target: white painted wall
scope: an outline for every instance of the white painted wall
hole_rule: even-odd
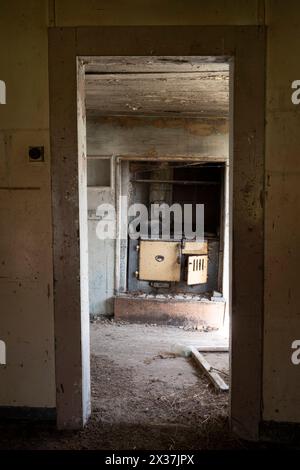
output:
[[[97,206],[103,203],[110,203],[115,206],[115,199],[114,188],[106,188],[92,189],[88,188],[88,226],[89,248],[89,291],[90,313],[92,316],[102,314],[109,315],[113,313],[114,277],[115,244],[115,240],[106,239],[101,241],[96,234],[96,229],[99,222],[99,218],[96,213]]]

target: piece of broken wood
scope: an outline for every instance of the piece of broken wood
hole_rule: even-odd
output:
[[[197,364],[201,369],[207,376],[217,390],[225,391],[229,391],[229,387],[224,381],[221,377],[218,372],[216,372],[213,368],[200,352],[194,347],[192,347],[194,346],[190,347],[191,355]]]
[[[200,352],[210,352],[214,353],[221,352],[229,352],[229,347],[217,346],[200,346],[202,347],[197,347],[197,350]]]

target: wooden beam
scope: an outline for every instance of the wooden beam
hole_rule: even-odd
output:
[[[188,115],[203,114],[223,116],[227,116],[229,111],[229,71],[222,72],[182,73],[140,73],[98,74],[86,75],[86,106],[89,111],[93,110],[105,115],[114,115],[122,113],[137,115],[141,114],[155,115],[159,113],[166,113],[169,117],[170,113]]]
[[[221,377],[208,362],[204,357],[196,348],[192,346],[190,349],[192,358],[194,359],[196,363],[209,379],[216,389],[220,391],[228,391],[229,387],[224,381]]]
[[[195,56],[178,56],[174,57],[170,56],[138,56],[126,57],[122,56],[110,57],[100,57],[93,56],[89,57],[85,57],[87,73],[116,73],[129,72],[133,73],[144,72],[162,72],[166,73],[173,72],[192,72],[229,71],[229,65],[226,57],[218,56],[207,56],[203,57]]]

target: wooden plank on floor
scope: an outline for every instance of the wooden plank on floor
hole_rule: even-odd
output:
[[[202,347],[197,347],[197,350],[200,352],[209,352],[213,353],[224,352],[229,352],[229,347],[223,346],[200,346]]]
[[[196,363],[207,376],[217,390],[222,391],[228,391],[229,387],[224,381],[221,377],[213,368],[200,352],[194,347],[191,347],[191,354]]]

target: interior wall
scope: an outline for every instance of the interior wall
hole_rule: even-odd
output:
[[[102,204],[109,204],[115,207],[115,186],[111,180],[111,187],[88,188],[88,247],[89,251],[88,255],[89,259],[89,311],[91,316],[104,315],[109,315],[113,314],[113,300],[115,284],[115,262],[114,264],[116,250],[115,249],[115,240],[111,239],[99,239],[97,235],[97,226],[100,220],[100,216],[97,210],[98,206]],[[89,152],[89,144],[87,140],[87,148]]]
[[[47,2],[29,0],[28,2],[17,2],[2,1],[0,7],[0,78],[6,82],[7,94],[5,105],[0,105],[0,302],[0,339],[6,341],[7,365],[0,366],[0,406],[55,407],[53,300],[52,241],[50,180],[48,80],[47,33]],[[28,163],[28,146],[45,146],[45,163]]]
[[[99,154],[108,155],[123,155],[152,157],[159,156],[200,156],[205,157],[216,156],[225,161],[228,157],[228,119],[213,119],[149,117],[136,117],[132,116],[114,117],[88,117],[87,134],[88,155],[95,155]]]
[[[2,0],[0,19],[0,79],[5,80],[7,88],[7,105],[0,105],[0,169],[1,187],[25,186],[38,183],[40,190],[1,190],[1,224],[0,292],[1,300],[0,337],[7,342],[7,367],[0,366],[0,405],[54,406],[55,400],[52,287],[50,187],[49,164],[47,33],[47,26],[162,24],[214,24],[225,25],[268,24],[266,129],[265,260],[264,382],[264,419],[279,421],[300,421],[300,408],[299,369],[290,362],[291,344],[300,329],[300,302],[298,280],[300,226],[296,216],[299,211],[299,142],[300,108],[291,103],[291,82],[300,77],[300,65],[297,48],[300,38],[300,5],[298,1],[262,0],[191,0],[188,5],[180,0],[150,0],[142,3],[138,0],[87,0],[83,2],[79,0]],[[46,163],[37,167],[27,164],[27,147],[32,144],[46,145]]]
[[[294,49],[300,40],[300,3],[292,0],[285,6],[279,1],[267,1],[266,6],[266,21],[269,25],[267,57],[266,150],[265,175],[266,181],[265,203],[266,207],[265,226],[265,315],[264,324],[265,328],[264,343],[264,418],[268,420],[294,422],[300,422],[300,366],[293,365],[291,361],[291,343],[300,337],[300,297],[299,293],[300,237],[300,223],[297,215],[300,211],[300,194],[299,175],[300,167],[299,152],[300,106],[293,105],[291,98],[291,82],[300,78],[300,62]]]

